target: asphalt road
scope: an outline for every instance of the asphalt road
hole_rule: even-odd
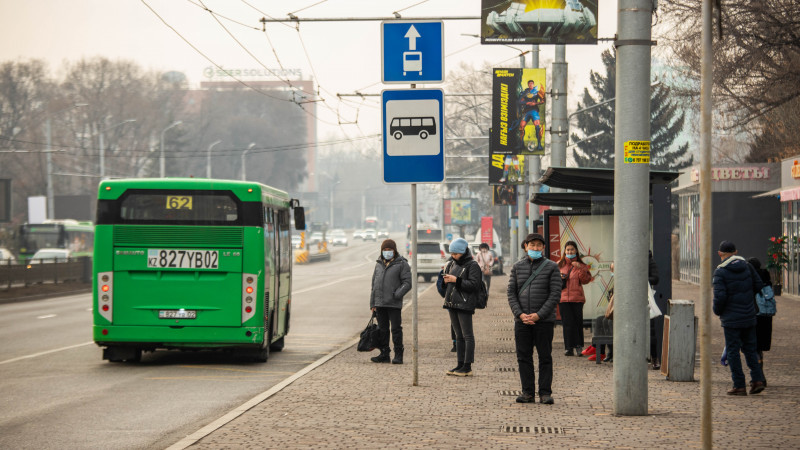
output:
[[[331,261],[294,266],[291,330],[283,352],[271,353],[269,362],[262,364],[243,361],[228,353],[161,351],[144,354],[140,363],[110,363],[102,360],[102,350],[91,341],[91,296],[87,294],[0,305],[0,396],[3,406],[0,410],[0,448],[165,448],[288,377],[356,336],[369,319],[368,300],[372,268],[379,253],[378,244],[357,242],[347,247],[333,248]],[[420,292],[430,284],[419,282]]]

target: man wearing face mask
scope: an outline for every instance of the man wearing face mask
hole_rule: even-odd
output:
[[[371,287],[370,308],[376,315],[380,332],[381,341],[379,355],[371,358],[371,362],[382,363],[403,364],[403,353],[404,353],[401,312],[403,304],[403,298],[410,290],[412,286],[411,271],[407,260],[398,253],[395,241],[387,238],[381,245],[381,255],[377,261],[373,273]],[[392,341],[394,345],[395,358],[390,360],[389,336],[390,323]]]
[[[557,264],[544,256],[545,242],[541,234],[531,233],[523,240],[522,249],[527,252],[512,268],[507,289],[508,302],[515,319],[515,337],[516,351],[522,388],[522,394],[515,400],[519,403],[533,403],[535,399],[536,387],[533,363],[533,349],[536,348],[539,364],[538,392],[541,404],[553,404],[551,385],[552,381],[552,343],[556,316],[555,310],[560,298],[562,281]]]

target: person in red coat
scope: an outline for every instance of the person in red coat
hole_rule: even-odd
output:
[[[562,288],[559,306],[561,316],[565,351],[565,356],[581,355],[584,343],[583,326],[583,308],[585,301],[585,294],[582,286],[592,281],[588,266],[582,261],[577,245],[574,241],[568,241],[565,245],[563,254],[558,264],[562,280]]]

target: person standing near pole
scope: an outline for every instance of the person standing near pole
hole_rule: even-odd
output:
[[[533,233],[527,236],[521,245],[526,254],[512,267],[507,290],[509,306],[515,319],[515,339],[516,351],[522,388],[522,393],[515,401],[519,403],[534,403],[536,389],[533,362],[533,349],[536,348],[539,364],[539,375],[538,392],[541,404],[553,404],[552,391],[552,343],[556,316],[555,310],[560,298],[562,281],[557,264],[544,256],[545,241],[541,234]]]
[[[560,298],[559,309],[561,314],[563,334],[565,349],[565,356],[581,355],[584,343],[583,328],[583,309],[585,302],[585,294],[582,286],[592,281],[592,277],[589,271],[589,267],[584,263],[578,251],[577,243],[569,240],[565,245],[563,255],[558,264],[562,281],[562,290]]]
[[[748,395],[740,357],[740,349],[745,355],[746,363],[750,369],[751,379],[750,394],[757,394],[765,390],[764,377],[758,360],[756,336],[756,314],[755,293],[761,291],[763,284],[755,269],[740,256],[736,255],[737,251],[735,245],[729,241],[721,241],[718,254],[722,261],[713,273],[713,311],[720,319],[724,332],[728,363],[734,385],[732,389],[727,391],[727,395]]]
[[[372,277],[370,301],[370,308],[376,315],[380,332],[380,355],[371,358],[371,362],[382,363],[403,364],[404,347],[403,342],[402,317],[403,297],[412,289],[412,274],[407,260],[398,253],[395,241],[387,238],[381,245],[381,254],[376,263]],[[391,335],[395,352],[395,359],[390,359],[389,337],[391,324]]]

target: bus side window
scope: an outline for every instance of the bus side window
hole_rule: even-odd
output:
[[[426,118],[422,118],[422,125],[425,126],[434,126],[434,122],[433,118],[427,117]]]

